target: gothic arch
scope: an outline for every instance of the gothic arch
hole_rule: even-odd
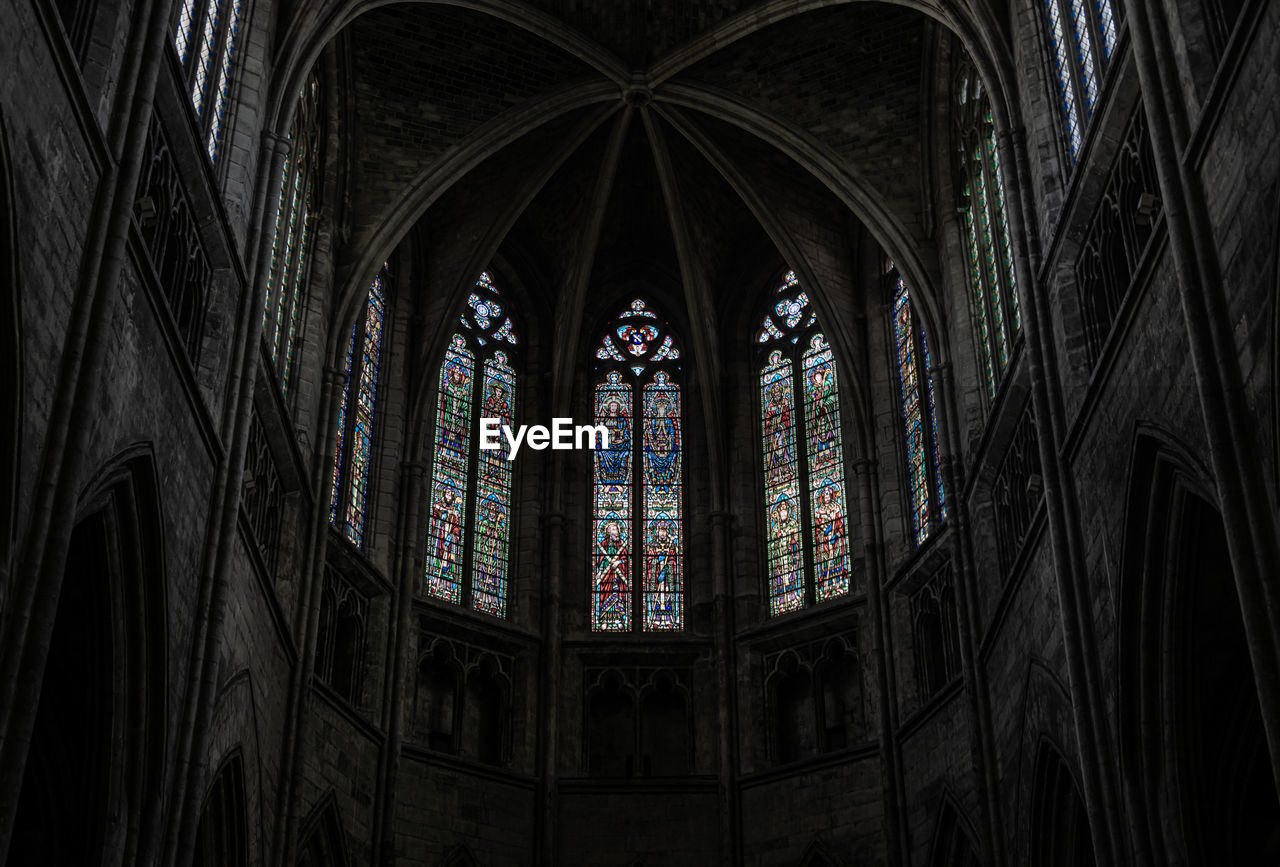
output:
[[[928,863],[929,867],[980,867],[981,863],[974,841],[973,828],[967,820],[952,792],[945,790],[939,807]]]
[[[262,795],[265,791],[258,711],[261,700],[249,670],[244,668],[229,675],[219,687],[209,728],[209,769],[222,769],[237,755],[244,768],[241,774],[245,817],[245,844],[249,864],[258,863],[265,839],[264,811],[268,808]],[[214,774],[210,773],[206,780],[214,780]]]
[[[1022,730],[1018,758],[1013,821],[1015,838],[1010,853],[1010,863],[1042,865],[1033,847],[1046,841],[1045,832],[1053,828],[1043,823],[1053,822],[1057,807],[1075,809],[1075,799],[1079,801],[1083,812],[1083,800],[1071,766],[1077,761],[1075,752],[1067,749],[1077,743],[1068,688],[1059,675],[1040,657],[1032,657],[1027,666],[1022,698]],[[1085,834],[1089,833],[1086,819]],[[1042,867],[1051,867],[1046,861]]]
[[[245,867],[249,863],[247,826],[248,822],[248,807],[245,788],[245,773],[243,757],[238,749],[223,760],[206,795],[198,826],[194,864],[204,867]]]
[[[164,580],[163,514],[150,446],[140,445],[120,454],[96,475],[81,498],[78,519],[72,535],[50,643],[18,807],[17,830],[8,854],[18,863],[81,864],[89,852],[102,851],[125,863],[151,860],[159,841],[162,779],[167,726],[165,673],[167,640]]]
[[[297,867],[347,867],[353,863],[348,850],[347,837],[343,827],[334,792],[331,790],[320,799],[303,825],[299,838]]]
[[[1120,758],[1128,805],[1136,820],[1136,846],[1153,862],[1172,860],[1187,864],[1259,863],[1280,857],[1280,840],[1266,830],[1280,826],[1280,806],[1270,768],[1258,695],[1223,526],[1207,476],[1175,439],[1153,428],[1143,428],[1136,438],[1129,485],[1121,564],[1119,649]]]

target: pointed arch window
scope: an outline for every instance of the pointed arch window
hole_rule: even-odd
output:
[[[833,355],[807,297],[794,272],[788,271],[772,296],[756,337],[760,378],[759,388],[769,613],[773,616],[846,595],[851,588],[851,564],[838,377]]]
[[[217,162],[228,117],[233,66],[239,41],[244,0],[182,0],[174,37],[174,44],[183,74],[184,81],[211,163]]]
[[[1101,78],[1108,68],[1116,47],[1117,35],[1116,12],[1110,0],[1043,0],[1051,66],[1051,75],[1054,79],[1062,113],[1070,158],[1073,166],[1078,159],[1083,139],[1083,130],[1098,104]]]
[[[519,343],[506,301],[488,272],[477,279],[442,361],[439,375],[432,468],[428,496],[428,525],[425,576],[425,595],[498,617],[506,617],[509,603],[510,569],[509,557],[512,520],[512,464],[507,458],[509,446],[504,436],[500,450],[479,449],[479,426],[482,418],[498,418],[501,425],[512,425],[516,414],[516,376],[514,362]]]
[[[1019,300],[1004,204],[1004,193],[990,101],[981,81],[967,56],[963,56],[958,65],[953,112],[957,162],[957,187],[971,304],[982,370],[988,398],[993,400],[1006,369],[1020,325]]]
[[[320,90],[318,78],[313,72],[299,95],[298,107],[289,134],[291,146],[283,165],[274,236],[264,306],[264,332],[282,391],[287,394],[291,385],[297,343],[306,299],[308,274],[319,190],[320,150]]]
[[[680,377],[681,353],[668,325],[642,300],[636,299],[610,323],[595,351],[594,419],[609,430],[609,448],[594,451],[591,555],[590,623],[592,631],[673,631],[683,629],[685,613],[683,526],[683,427]],[[641,578],[638,591],[633,576]]]
[[[904,438],[912,527],[916,545],[924,544],[934,526],[946,517],[946,496],[941,472],[934,386],[929,372],[932,365],[928,340],[923,327],[914,317],[908,286],[890,262],[887,269],[893,285],[893,313],[896,362],[904,427]]]
[[[367,504],[373,456],[375,413],[379,390],[387,309],[386,300],[388,269],[385,264],[369,288],[367,300],[349,338],[345,355],[345,386],[338,410],[336,451],[332,475],[331,523],[355,545],[363,549],[366,536]]]

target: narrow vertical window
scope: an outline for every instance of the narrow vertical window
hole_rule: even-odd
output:
[[[306,301],[309,260],[313,239],[319,188],[320,152],[319,83],[314,73],[300,93],[298,107],[290,132],[291,147],[283,165],[264,306],[264,334],[269,347],[281,390],[287,395],[291,386],[298,340]]]
[[[506,308],[508,303],[487,271],[476,280],[442,361],[438,378],[431,475],[429,481],[424,586],[426,596],[499,617],[506,617],[509,603],[509,555],[512,524],[512,466],[505,436],[497,449],[481,449],[481,433],[485,418],[495,420],[498,426],[515,424],[517,383],[513,357],[519,344],[515,328]]]
[[[363,547],[365,542],[368,494],[373,456],[375,413],[379,389],[386,307],[386,265],[370,286],[367,301],[349,339],[346,355],[345,386],[338,410],[337,441],[332,482],[331,523],[356,546]]]
[[[240,34],[243,0],[183,0],[179,12],[173,43],[183,71],[186,87],[211,162],[216,163],[220,152],[230,101],[233,71]]]
[[[1116,41],[1116,20],[1111,0],[1044,0],[1046,32],[1048,36],[1052,71],[1063,114],[1069,155],[1073,164],[1077,161],[1083,140],[1083,128],[1099,103],[1102,80],[1114,52]]]
[[[955,93],[952,109],[958,185],[958,204],[975,335],[987,397],[993,400],[1004,376],[1020,326],[1020,312],[1004,200],[1004,193],[989,97],[969,58],[961,53],[956,64]]]
[[[767,592],[770,615],[781,614],[848,594],[851,586],[851,566],[838,377],[833,354],[794,272],[788,272],[771,297],[755,339],[760,355],[759,386]]]
[[[933,525],[945,518],[945,491],[942,483],[940,454],[938,442],[935,393],[929,371],[931,359],[924,329],[914,321],[909,292],[903,279],[891,270],[894,278],[893,318],[897,369],[904,427],[904,441],[912,528],[916,544],[922,544],[928,537]]]
[[[681,355],[669,328],[642,300],[636,299],[608,326],[595,353],[598,380],[594,391],[594,423],[608,431],[609,448],[594,451],[593,466],[590,619],[592,631],[672,631],[684,628],[683,435],[681,387],[678,381]]]

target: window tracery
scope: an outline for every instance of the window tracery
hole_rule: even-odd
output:
[[[640,299],[635,299],[608,326],[595,352],[597,377],[594,395],[594,422],[609,430],[609,448],[594,451],[590,613],[592,631],[632,631],[672,631],[684,628],[683,471],[683,429],[679,378],[681,354],[667,324]],[[638,594],[633,585],[636,574],[642,578]]]
[[[425,576],[425,595],[499,617],[506,617],[508,604],[512,482],[512,465],[508,458],[509,443],[503,440],[498,450],[480,450],[478,428],[481,418],[499,418],[502,425],[511,425],[515,416],[516,376],[513,361],[519,342],[506,302],[488,271],[479,276],[459,317],[459,326],[446,350],[439,374],[432,471],[428,496],[428,534]]]
[[[1051,73],[1055,80],[1072,165],[1077,161],[1083,140],[1083,131],[1099,102],[1101,79],[1109,65],[1116,46],[1117,24],[1115,11],[1110,0],[1044,0],[1045,20],[1052,66]]]
[[[375,412],[379,392],[383,337],[385,323],[388,268],[386,263],[371,284],[364,309],[353,327],[345,355],[345,387],[338,409],[336,454],[333,468],[330,522],[350,541],[362,549],[365,542],[367,503],[373,453]]]
[[[186,88],[205,143],[210,162],[216,164],[219,155],[229,107],[233,65],[239,40],[244,0],[182,0],[174,37],[174,45],[184,75]]]
[[[309,264],[319,194],[320,146],[320,87],[318,78],[313,72],[299,95],[298,107],[289,134],[291,146],[283,164],[270,264],[265,295],[263,327],[282,390],[287,394],[290,387],[300,327],[306,299]]]
[[[987,92],[967,55],[958,63],[953,110],[957,163],[957,187],[972,312],[988,398],[993,400],[1007,366],[1020,326],[1019,300],[1004,204],[1004,191],[991,107]]]
[[[916,545],[924,544],[934,525],[946,518],[946,498],[940,463],[934,386],[929,372],[932,366],[929,345],[923,326],[914,321],[908,286],[890,262],[889,273],[894,282],[893,303],[894,335],[907,464],[907,476],[913,532]]]
[[[837,374],[832,351],[818,327],[817,317],[794,272],[789,271],[776,289],[770,307],[762,319],[755,341],[762,360],[760,364],[760,409],[769,611],[772,616],[848,594],[851,581],[847,504]]]

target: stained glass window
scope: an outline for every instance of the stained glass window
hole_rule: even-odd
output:
[[[229,106],[233,67],[239,42],[244,0],[182,0],[174,34],[174,46],[184,74],[184,83],[201,130],[210,161],[216,163],[220,152]]]
[[[507,309],[507,301],[487,271],[478,278],[458,319],[458,327],[445,351],[438,376],[432,464],[427,493],[427,546],[425,554],[424,591],[427,596],[505,618],[509,599],[509,553],[512,524],[512,464],[508,459],[508,441],[502,436],[500,449],[480,449],[482,419],[497,419],[499,426],[516,424],[516,374],[513,363],[518,344],[517,333]]]
[[[333,469],[330,514],[331,523],[356,546],[363,547],[365,539],[369,485],[373,458],[375,413],[379,390],[387,307],[386,300],[388,269],[385,265],[370,286],[366,302],[348,340],[345,356],[345,383],[342,398],[338,405],[337,440]]]
[[[901,400],[912,529],[917,546],[926,541],[934,524],[946,518],[946,503],[938,440],[935,391],[929,371],[932,363],[924,327],[914,320],[908,287],[890,263],[890,273],[894,280],[893,317],[897,375]]]
[[[684,627],[683,427],[680,376],[681,354],[668,326],[642,299],[633,300],[607,328],[595,352],[597,377],[594,393],[594,421],[609,431],[609,447],[593,452],[593,474],[590,620],[593,631],[674,631]]]
[[[291,385],[298,340],[306,298],[308,267],[313,235],[319,186],[317,181],[320,157],[319,82],[313,73],[299,95],[298,107],[290,132],[291,147],[283,166],[264,306],[264,332],[282,391],[287,395]]]
[[[770,301],[768,311],[763,315],[755,340],[760,350],[760,409],[767,589],[770,614],[780,614],[848,594],[851,587],[851,563],[838,378],[833,352],[820,329],[809,299],[793,272],[787,272]]]
[[[993,400],[1005,372],[1020,325],[1019,303],[1004,203],[1004,193],[992,114],[987,93],[968,56],[960,53],[955,66],[955,96],[952,107],[961,228],[973,318],[980,357],[980,365],[988,398]]]
[[[1073,164],[1078,159],[1083,140],[1083,127],[1098,105],[1102,78],[1114,52],[1116,41],[1116,23],[1112,0],[1044,0],[1045,22],[1050,49],[1051,71],[1063,116],[1069,154]]]

